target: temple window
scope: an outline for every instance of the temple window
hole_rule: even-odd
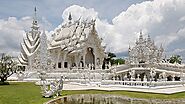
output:
[[[66,62],[64,62],[64,68],[68,68],[68,63]]]
[[[58,68],[61,68],[61,62],[58,63]]]

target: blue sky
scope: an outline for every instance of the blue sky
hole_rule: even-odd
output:
[[[77,5],[82,6],[88,8],[94,8],[96,12],[97,11],[99,15],[98,15],[100,19],[105,19],[111,23],[111,20],[120,13],[125,10],[131,5],[135,3],[139,3],[146,0],[115,0],[117,1],[111,0],[1,0],[0,3],[0,18],[7,18],[11,16],[19,18],[21,18],[25,16],[32,16],[33,14],[33,8],[36,6],[38,8],[38,12],[40,17],[45,17],[53,26],[54,27],[58,26],[62,20],[62,14],[64,10],[68,7],[72,5]]]
[[[100,37],[104,38],[104,42],[107,46],[107,51],[116,52],[118,56],[123,57],[127,55],[127,51],[129,43],[133,47],[137,38],[141,29],[145,38],[149,34],[157,46],[163,45],[165,49],[165,54],[169,56],[175,54],[180,54],[185,60],[185,11],[185,0],[0,0],[0,34],[2,41],[0,42],[0,46],[1,52],[7,52],[15,54],[19,54],[20,50],[20,43],[24,35],[25,31],[28,31],[31,25],[32,18],[34,13],[33,12],[35,6],[37,7],[38,11],[37,15],[39,20],[40,26],[46,28],[48,34],[64,21],[66,20],[67,16],[71,11],[74,20],[82,16],[85,18],[94,17],[97,19],[96,24],[96,28],[98,32]]]

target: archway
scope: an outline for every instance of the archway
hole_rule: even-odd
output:
[[[95,57],[93,53],[93,48],[89,47],[90,48],[87,48],[86,52],[87,50],[85,57],[85,64],[87,65],[91,65],[89,64],[93,65],[91,64],[95,65]]]

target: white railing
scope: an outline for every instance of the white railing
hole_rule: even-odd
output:
[[[108,80],[104,80],[100,83],[103,85],[119,85],[134,86],[151,86],[152,87],[161,86],[176,85],[184,85],[185,83],[185,82],[181,81],[163,81],[159,82],[151,81],[153,82],[147,81],[118,81]]]

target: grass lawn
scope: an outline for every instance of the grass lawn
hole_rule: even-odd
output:
[[[10,85],[4,85],[0,86],[0,104],[41,104],[51,99],[53,98],[42,98],[41,94],[40,93],[40,87],[35,85],[34,83],[23,82],[19,83],[21,82],[17,83],[10,83]],[[185,98],[185,92],[168,95],[162,94],[158,94],[144,93],[138,92],[120,91],[107,91],[91,90],[83,91],[85,90],[81,91],[63,91],[62,95],[80,94],[115,94],[124,95],[130,97],[142,98],[151,99],[170,99]]]

